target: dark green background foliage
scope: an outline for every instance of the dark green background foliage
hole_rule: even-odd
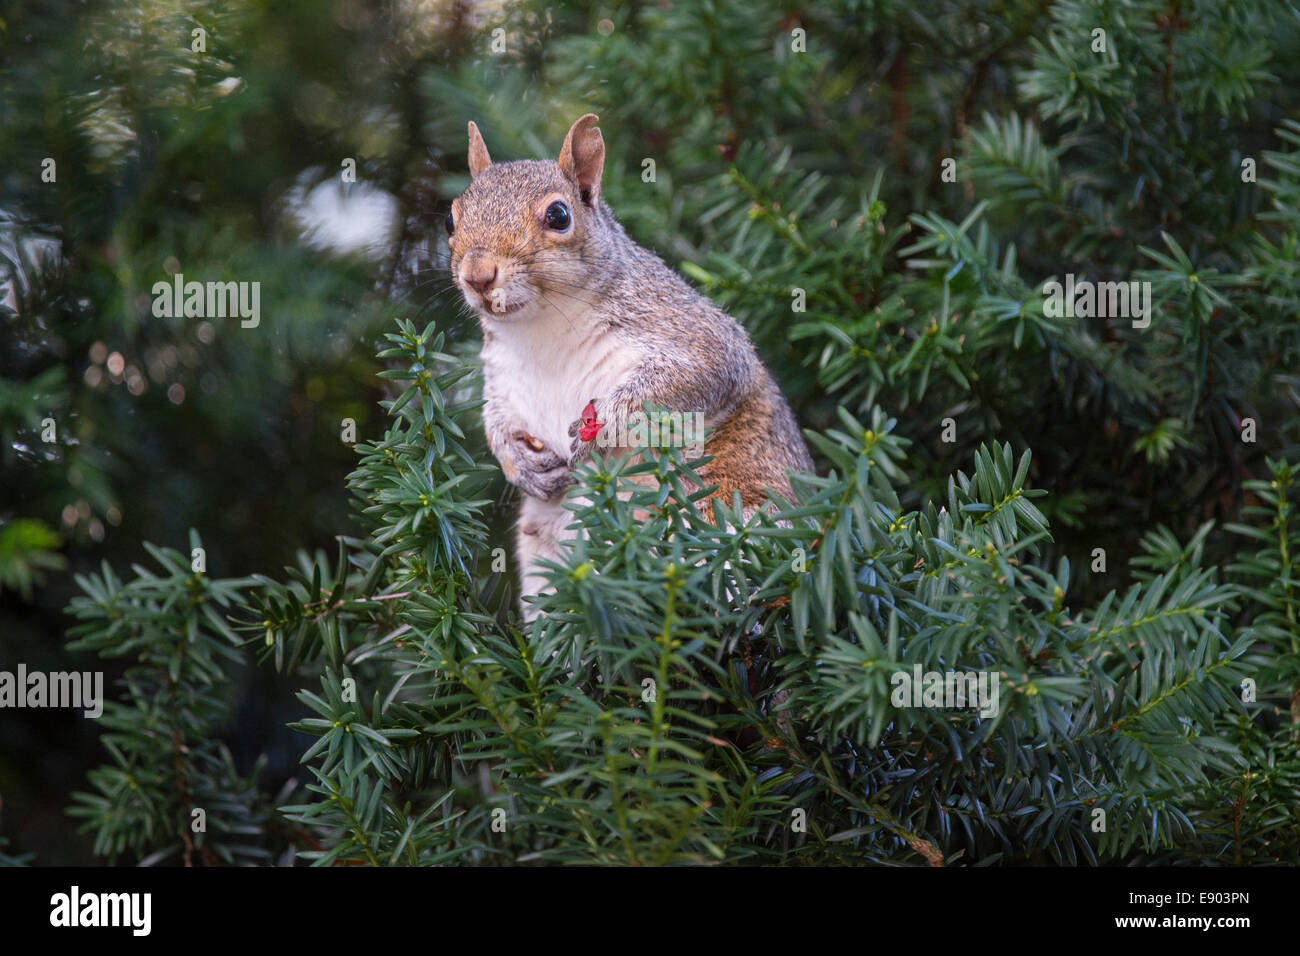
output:
[[[39,0],[0,12],[0,457],[0,669],[106,669],[115,699],[97,723],[60,711],[2,713],[0,860],[222,863],[1296,863],[1300,861],[1300,528],[1295,505],[1300,444],[1300,10],[1272,0],[988,0],[965,3],[829,0],[798,8],[769,3],[198,3],[179,8]],[[605,196],[630,232],[743,322],[807,428],[819,472],[799,479],[800,504],[744,525],[725,505],[707,522],[690,505],[674,455],[638,466],[598,460],[582,472],[584,533],[535,629],[523,628],[515,606],[509,522],[515,501],[485,445],[478,417],[477,334],[443,268],[442,217],[465,182],[465,121],[477,120],[496,159],[555,155],[569,122],[596,111],[606,140]],[[295,198],[319,184],[328,196],[347,157],[357,162],[343,213],[362,222],[365,189],[390,198],[388,241],[348,252],[316,241],[294,218]],[[262,325],[152,316],[150,288],[178,270],[189,278],[262,282]],[[889,675],[916,666],[998,673],[1001,713],[893,707]],[[1151,283],[1152,323],[1047,315],[1042,286],[1077,278]],[[658,472],[658,490],[629,484],[635,470]],[[339,440],[343,418],[357,421],[356,448]]]

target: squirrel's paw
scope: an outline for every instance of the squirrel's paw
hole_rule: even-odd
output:
[[[569,450],[568,463],[569,467],[573,468],[590,459],[598,444],[595,439],[585,440],[579,434],[575,434],[572,439]]]
[[[568,462],[545,446],[540,440],[523,431],[516,431],[512,437],[512,450],[514,457],[514,474],[507,473],[507,477],[518,487],[529,495],[545,500],[549,500],[562,495],[572,482]]]
[[[583,423],[579,421],[570,426],[569,432],[572,437],[567,464],[571,467],[575,466],[590,457],[591,447],[595,442],[583,441],[577,432]]]

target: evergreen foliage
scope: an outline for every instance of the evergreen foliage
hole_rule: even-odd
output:
[[[585,470],[573,512],[585,532],[570,562],[552,572],[556,588],[535,631],[523,631],[502,599],[509,575],[494,573],[484,514],[490,471],[470,446],[475,402],[455,399],[471,368],[444,352],[442,337],[404,321],[384,354],[405,389],[388,407],[394,421],[382,440],[365,446],[350,482],[373,525],[369,539],[341,539],[337,559],[304,555],[282,582],[259,577],[247,596],[249,644],[279,669],[322,677],[301,691],[310,795],[279,809],[313,848],[302,855],[316,862],[740,862],[1031,861],[1075,864],[1190,853],[1278,861],[1295,850],[1297,778],[1291,726],[1270,734],[1252,722],[1236,691],[1244,675],[1255,675],[1261,700],[1284,700],[1295,680],[1296,598],[1287,562],[1297,540],[1285,494],[1295,479],[1284,464],[1258,486],[1260,523],[1235,529],[1261,540],[1228,582],[1202,559],[1203,534],[1185,550],[1167,532],[1148,535],[1134,584],[1084,611],[1068,606],[1069,560],[1045,569],[1033,556],[1049,529],[1024,482],[1031,460],[1004,445],[980,448],[972,474],[954,474],[941,505],[905,513],[897,501],[905,444],[879,409],[867,427],[844,411],[840,427],[812,437],[830,472],[802,483],[800,505],[741,525],[737,509],[718,506],[714,523],[700,517],[682,485],[676,452],[637,466],[599,460]],[[214,786],[229,770],[203,721],[209,694],[175,704],[168,687],[203,688],[215,680],[233,637],[219,612],[247,582],[212,581],[159,552],[170,577],[84,582],[82,646],[130,650],[124,631],[144,606],[144,639],[162,651],[130,690],[138,720],[112,719],[152,739],[136,749],[105,738],[122,769],[91,778],[101,795],[80,808],[109,849],[165,832],[193,799],[171,777],[158,708],[172,702],[194,776]],[[1000,673],[1004,695],[998,715],[891,706],[891,673],[972,668]],[[1224,798],[1250,795],[1251,814],[1224,819]],[[1234,605],[1249,599],[1259,616],[1234,628]],[[637,472],[656,472],[657,489],[628,481]],[[794,810],[807,815],[807,834],[791,833]],[[1107,811],[1105,832],[1089,827],[1096,807]],[[232,799],[250,830],[258,817]],[[159,589],[173,597],[146,610]],[[241,851],[218,841],[213,853]]]

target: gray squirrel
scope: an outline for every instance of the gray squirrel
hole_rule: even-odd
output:
[[[698,469],[699,476],[728,504],[738,491],[747,517],[765,502],[769,490],[794,501],[790,471],[813,471],[813,462],[790,407],[739,323],[692,289],[678,274],[628,236],[600,195],[605,149],[595,114],[585,114],[570,127],[557,160],[493,163],[476,123],[468,123],[470,183],[447,216],[451,274],[469,306],[479,314],[483,332],[484,424],[488,442],[508,481],[524,492],[515,541],[526,619],[537,613],[527,599],[545,588],[539,558],[557,559],[574,515],[562,503],[574,468],[591,454],[600,428],[626,437],[629,423],[647,401],[675,412],[700,413],[711,431],[703,451],[714,460]],[[613,456],[636,450],[601,443]],[[583,413],[596,412],[599,429]]]

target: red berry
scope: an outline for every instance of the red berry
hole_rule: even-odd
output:
[[[596,420],[596,414],[593,402],[589,402],[584,408],[581,414],[581,420],[583,424],[579,431],[579,436],[582,441],[587,442],[593,440],[604,425]]]

